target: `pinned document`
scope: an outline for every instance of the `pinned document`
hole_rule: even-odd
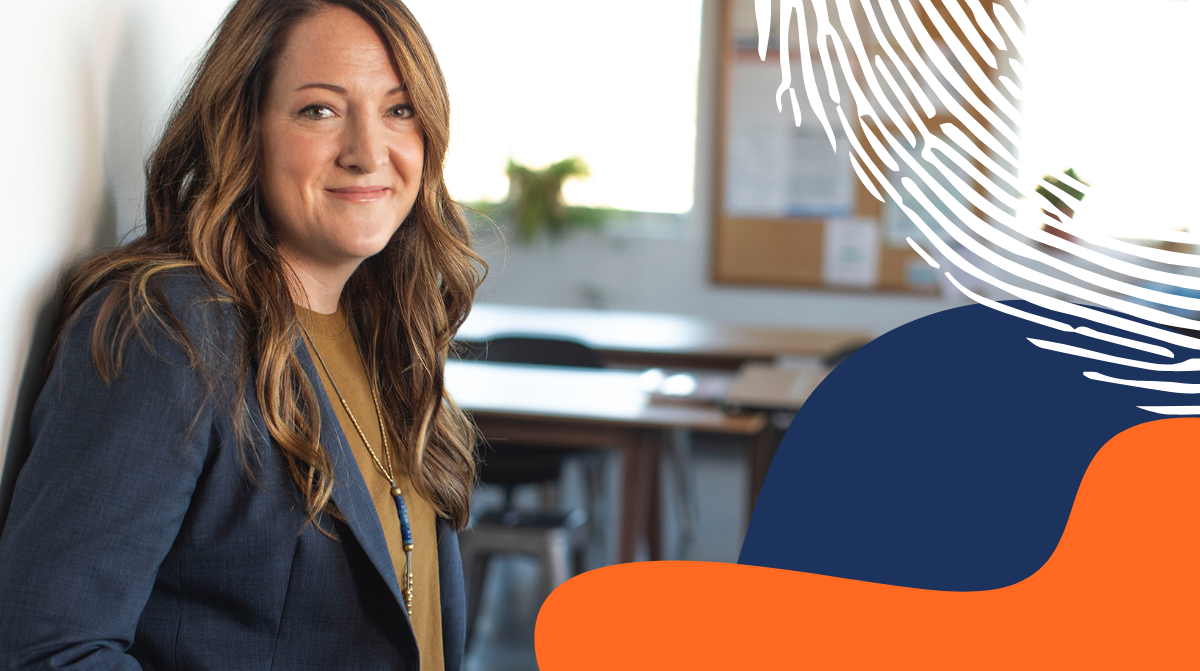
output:
[[[877,286],[879,273],[879,225],[875,219],[867,218],[827,219],[824,226],[824,238],[822,268],[822,279],[825,284],[835,286],[871,288]]]

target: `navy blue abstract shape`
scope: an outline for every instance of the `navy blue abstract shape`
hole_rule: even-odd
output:
[[[1137,424],[1163,418],[1136,406],[1195,404],[1191,397],[1089,380],[1082,372],[1095,371],[1118,378],[1200,382],[1198,373],[1160,373],[1100,362],[1037,348],[1027,338],[1054,341],[1126,358],[1172,364],[1197,354],[1174,346],[1175,360],[1072,333],[1061,332],[977,304],[936,313],[891,331],[855,353],[831,373],[796,415],[769,469],[738,562],[915,588],[960,591],[992,589],[1014,584],[1036,572],[1051,555],[1062,534],[1080,482],[1092,458],[1111,437]],[[1014,307],[1060,320],[1064,317],[1015,300]]]

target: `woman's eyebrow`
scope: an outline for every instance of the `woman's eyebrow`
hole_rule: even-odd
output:
[[[329,90],[336,93],[344,95],[347,91],[342,87],[325,83],[310,83],[301,86],[295,89],[296,92],[307,89],[316,88]]]
[[[346,89],[336,85],[316,82],[318,83],[309,83],[296,88],[295,92],[307,89],[315,88],[328,90],[342,95],[346,95]],[[407,84],[402,84],[386,92],[386,95],[393,95],[397,93],[407,91]]]

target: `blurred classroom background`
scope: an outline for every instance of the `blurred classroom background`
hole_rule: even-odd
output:
[[[666,558],[735,562],[765,457],[787,423],[787,410],[847,348],[908,322],[970,301],[894,238],[887,208],[864,200],[848,163],[788,164],[769,143],[779,137],[789,148],[810,146],[773,107],[779,64],[755,62],[750,0],[612,0],[602,3],[547,0],[410,0],[443,65],[452,100],[452,145],[445,172],[452,195],[496,220],[495,227],[477,216],[477,248],[490,265],[465,357],[449,378],[488,425],[496,483],[480,485],[476,517],[512,538],[493,537],[495,557],[485,570],[468,669],[534,669],[533,627],[554,552],[583,548],[577,570],[629,559]],[[0,218],[7,234],[0,248],[0,391],[6,437],[29,352],[39,347],[35,323],[62,270],[72,259],[137,235],[143,196],[142,163],[187,75],[228,5],[227,0],[64,0],[52,3],[6,2],[0,9],[0,54],[7,96],[0,132]],[[1021,177],[1030,181],[1073,166],[1093,187],[1075,219],[1107,234],[1136,240],[1142,226],[1192,232],[1194,212],[1185,194],[1196,176],[1197,129],[1183,122],[1195,105],[1186,79],[1198,59],[1188,38],[1197,26],[1196,2],[1162,0],[1028,0],[1022,76],[1012,102],[1022,109]],[[590,174],[563,183],[565,233],[518,226],[509,194],[510,175],[531,175],[572,156],[583,160]],[[871,261],[832,271],[827,220],[848,221],[837,234]],[[587,352],[539,357],[536,343],[488,344],[515,336],[582,344]],[[803,203],[785,193],[832,164],[837,172]],[[760,386],[738,405],[726,397],[747,362]],[[545,399],[544,384],[557,379],[596,407],[590,417],[565,392]],[[792,181],[771,191],[767,172],[791,165]],[[572,367],[538,379],[536,363]],[[1009,297],[978,281],[967,287],[993,298]],[[527,554],[502,552],[506,544],[544,549]],[[725,415],[731,405],[762,412]]]

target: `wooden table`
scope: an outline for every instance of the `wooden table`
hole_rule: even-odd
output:
[[[603,353],[610,365],[625,366],[736,369],[747,360],[768,361],[780,356],[825,356],[870,340],[869,335],[860,332],[754,327],[722,324],[691,316],[654,313],[538,307],[477,303],[456,336],[462,342],[479,343],[496,337],[516,335],[566,338],[580,341]]]
[[[773,445],[766,416],[758,412],[730,416],[715,407],[654,403],[643,389],[641,374],[632,371],[470,362],[451,360],[446,365],[446,387],[460,407],[471,413],[487,441],[500,450],[505,441],[552,446],[621,450],[623,461],[619,561],[634,561],[639,539],[648,539],[651,558],[659,558],[657,477],[660,445],[664,430],[685,429],[747,436],[753,483],[761,484]],[[752,486],[752,501],[758,490]]]

